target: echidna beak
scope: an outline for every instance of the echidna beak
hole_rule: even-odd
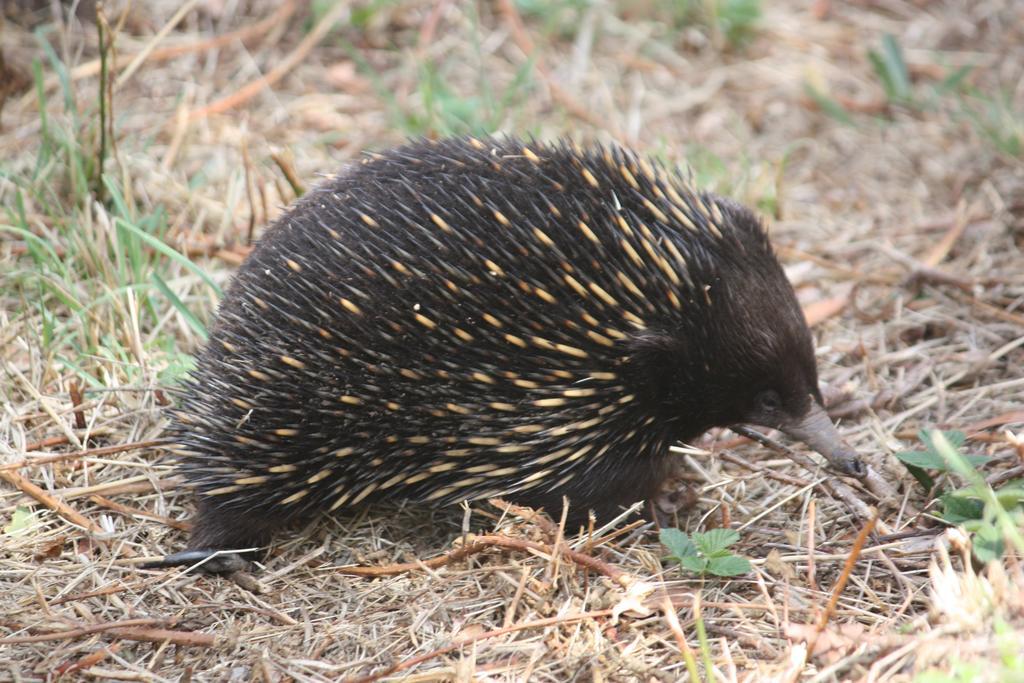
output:
[[[822,406],[813,401],[811,408],[803,417],[786,424],[780,425],[780,429],[790,436],[803,442],[826,458],[837,470],[854,477],[861,478],[867,475],[867,469],[857,453],[843,439]]]

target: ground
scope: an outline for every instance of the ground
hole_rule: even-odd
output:
[[[1000,681],[1024,679],[1024,582],[1020,479],[1024,473],[1024,10],[1017,0],[691,1],[655,0],[463,3],[449,1],[154,2],[145,3],[3,3],[0,75],[0,579],[0,680],[378,680],[746,680]],[[828,409],[882,483],[866,489],[720,430],[677,453],[694,498],[677,516],[687,534],[729,527],[740,535],[731,550],[753,562],[750,570],[727,578],[680,569],[651,528],[626,521],[578,538],[531,514],[481,502],[468,512],[379,509],[324,520],[278,540],[264,566],[233,580],[138,568],[141,561],[183,547],[192,502],[157,440],[165,406],[215,311],[217,296],[259,232],[299,193],[362,154],[419,135],[491,132],[621,142],[672,165],[688,165],[699,185],[737,198],[762,212],[814,330]],[[945,429],[955,444],[919,442],[922,429]],[[911,472],[895,454],[917,450],[920,468]],[[368,578],[337,569],[349,565],[379,568]]]

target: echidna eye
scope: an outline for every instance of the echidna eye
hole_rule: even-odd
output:
[[[778,393],[772,390],[767,390],[760,393],[757,398],[757,404],[760,409],[766,411],[776,411],[782,408],[782,400]]]

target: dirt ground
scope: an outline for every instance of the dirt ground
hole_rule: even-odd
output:
[[[298,2],[154,0],[130,3],[6,2],[0,44],[0,590],[0,681],[95,680],[742,681],[1024,681],[1024,573],[1019,490],[1024,468],[1024,9],[1018,0],[696,1],[643,0]],[[809,469],[725,430],[677,452],[696,502],[677,513],[684,532],[733,527],[741,536],[733,551],[752,560],[752,571],[731,578],[681,571],[650,527],[625,521],[577,539],[543,519],[484,502],[456,510],[374,509],[324,520],[278,539],[264,565],[234,580],[139,568],[142,561],[183,547],[193,504],[158,439],[169,388],[183,375],[225,283],[269,220],[323,174],[407,137],[492,132],[618,142],[693,172],[697,185],[735,197],[762,212],[814,331],[829,412],[885,485],[868,490],[817,467]],[[954,473],[932,466],[926,488],[893,454],[921,449],[921,429],[957,430],[967,436],[958,452],[988,460]],[[958,528],[945,524],[953,505],[938,498],[973,482],[986,511]],[[986,565],[976,555],[1002,541],[1005,547]],[[338,569],[350,565],[376,568],[370,577]]]

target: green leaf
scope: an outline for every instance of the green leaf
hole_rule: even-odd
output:
[[[208,338],[208,332],[205,326],[188,308],[159,275],[152,273],[151,280],[156,287],[182,316],[185,321],[200,338],[205,342]]]
[[[996,490],[995,491],[995,496],[1001,506],[1009,510],[1010,509],[1024,504],[1024,483],[1015,482],[1012,484],[1008,484]]]
[[[853,118],[843,105],[827,94],[808,83],[804,83],[804,91],[826,115],[848,126],[853,126],[854,122]]]
[[[943,457],[937,453],[929,453],[917,451],[905,451],[895,454],[898,459],[908,465],[926,469],[938,470],[943,472],[952,471],[950,467]],[[963,457],[971,466],[976,467],[982,466],[988,462],[989,458],[985,456],[971,455],[964,455]]]
[[[973,541],[973,551],[975,556],[983,563],[987,563],[1001,558],[1005,549],[1005,543],[1000,531],[995,525],[987,524],[978,529],[974,536]]]
[[[922,470],[935,470],[941,472],[953,471],[950,463],[935,446],[935,436],[941,433],[954,448],[959,449],[966,439],[966,435],[960,431],[950,431],[940,432],[932,430],[920,430],[919,439],[927,449],[926,451],[899,451],[894,455],[908,467],[909,471],[924,485],[929,488],[914,472],[913,468],[918,468]],[[973,467],[981,466],[988,462],[989,458],[982,456],[963,455],[963,458]]]
[[[900,451],[895,454],[900,461],[908,465],[921,469],[928,469],[946,471],[946,463],[943,457],[938,453],[927,451]]]
[[[943,507],[942,517],[945,521],[955,524],[961,524],[970,520],[978,520],[982,518],[984,509],[982,501],[972,498],[965,497],[956,493],[948,493],[940,497]]]
[[[886,70],[890,77],[895,91],[901,99],[909,99],[911,92],[911,84],[908,70],[903,57],[901,47],[895,37],[891,34],[885,34],[882,39],[883,57],[886,66]]]
[[[902,50],[895,37],[887,33],[882,40],[882,51],[869,50],[868,57],[870,62],[884,89],[889,100],[897,102],[906,102],[910,100],[912,94],[909,73],[902,55]]]
[[[670,554],[681,563],[683,558],[697,555],[697,548],[686,534],[680,530],[675,528],[662,528],[659,533],[659,538],[662,544],[669,550]]]
[[[955,448],[959,449],[966,442],[966,435],[963,431],[957,430],[931,430],[921,429],[918,434],[920,441],[926,445],[930,451],[935,452],[935,434],[941,434]]]
[[[147,233],[135,225],[121,218],[116,218],[115,224],[127,230],[146,243],[155,250],[170,259],[180,264],[201,278],[219,298],[223,298],[223,291],[206,272],[194,263],[186,256],[180,253],[159,239]],[[108,182],[108,190],[112,187]]]
[[[710,556],[719,554],[738,541],[740,537],[737,531],[730,529],[716,528],[703,533],[695,533],[693,539],[700,551],[705,555]]]
[[[661,529],[660,540],[672,553],[667,559],[677,561],[683,568],[703,575],[707,573],[727,577],[750,572],[751,566],[748,560],[730,553],[727,548],[739,540],[739,533],[731,529],[715,529],[702,533],[694,533],[692,539],[678,529]]]
[[[692,571],[703,574],[707,570],[708,564],[708,560],[694,555],[688,555],[680,558],[682,566]]]
[[[761,0],[719,0],[716,10],[716,19],[719,29],[725,36],[730,45],[741,45],[751,38],[761,17]]]
[[[158,372],[158,383],[162,385],[177,385],[188,376],[195,366],[195,358],[192,354],[184,353],[176,350],[166,351],[166,360],[167,364],[163,369]]]
[[[742,575],[751,571],[751,563],[745,558],[730,554],[725,556],[712,558],[708,563],[708,571],[714,575],[726,577]]]
[[[973,71],[974,67],[970,66],[961,66],[945,77],[940,84],[936,87],[936,91],[941,94],[956,91],[960,89],[967,76]]]
[[[922,487],[926,491],[932,491],[935,486],[935,481],[925,470],[916,465],[905,462],[903,463],[908,471]],[[902,459],[898,453],[896,458]]]

